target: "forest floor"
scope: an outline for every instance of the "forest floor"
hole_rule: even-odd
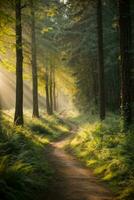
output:
[[[72,125],[72,128],[69,135],[66,135],[62,136],[57,140],[56,141],[49,144],[45,151],[45,155],[47,155],[47,160],[50,165],[54,170],[54,177],[51,186],[47,195],[47,198],[45,195],[45,200],[110,200],[114,199],[114,196],[110,190],[94,175],[93,174],[91,170],[86,167],[74,156],[70,153],[66,151],[65,151],[64,147],[74,134],[77,129],[76,125]]]
[[[55,115],[51,116],[43,115],[38,119],[32,119],[28,110],[25,116],[25,125],[22,127],[17,127],[13,125],[13,112],[4,112],[1,119],[0,150],[0,199],[5,200],[78,200],[110,200],[115,199],[115,195],[121,200],[134,200],[134,178],[133,174],[134,170],[134,140],[133,127],[129,134],[123,134],[120,130],[118,116],[109,116],[103,123],[96,119],[96,115],[90,118],[86,116],[71,117],[59,115]]]

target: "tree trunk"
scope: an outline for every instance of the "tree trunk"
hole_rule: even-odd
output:
[[[14,123],[17,125],[23,125],[23,60],[22,43],[22,35],[21,18],[21,0],[15,0],[15,4],[16,20],[16,101],[15,110]]]
[[[46,70],[45,79],[46,84],[45,88],[46,94],[46,103],[47,113],[50,114],[50,104],[49,91],[49,77],[48,70],[48,66],[46,66]]]
[[[39,115],[38,102],[38,85],[37,70],[37,66],[36,51],[36,42],[35,27],[35,17],[34,4],[33,0],[30,1],[31,5],[31,45],[32,61],[32,75],[33,91],[33,117],[37,117],[38,119]]]
[[[130,1],[128,0],[119,0],[119,20],[120,38],[120,50],[121,64],[120,62],[121,72],[121,114],[122,116],[124,129],[128,128],[128,127],[131,123],[131,26],[130,7]]]
[[[53,108],[55,112],[57,110],[56,105],[56,86],[55,73],[55,67],[53,67]]]
[[[100,119],[103,120],[105,119],[105,89],[104,72],[104,63],[103,46],[103,31],[102,14],[102,4],[101,0],[97,0],[97,24],[98,40],[98,70],[99,74],[98,72],[99,84],[99,97],[100,113]]]
[[[49,87],[50,91],[50,114],[53,114],[53,68],[51,64],[50,69],[50,89]]]

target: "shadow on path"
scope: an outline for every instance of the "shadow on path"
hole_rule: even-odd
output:
[[[63,150],[64,145],[66,141],[70,138],[69,137],[65,138],[66,137],[62,138],[58,141],[51,143],[48,147],[46,151],[47,159],[50,165],[54,170],[55,172],[55,176],[50,186],[50,189],[45,200],[111,200],[115,199],[111,192],[100,182],[98,178],[94,176],[92,172],[81,164],[77,159],[68,153]],[[70,137],[71,137],[75,130],[74,126],[71,135],[70,133]]]

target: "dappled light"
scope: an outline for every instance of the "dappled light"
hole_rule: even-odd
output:
[[[15,75],[11,72],[5,69],[1,68],[0,69],[0,89],[1,101],[1,105],[4,110],[11,109],[13,109],[15,106],[15,93],[16,89],[15,80]],[[57,104],[57,108],[59,112],[67,112],[65,111],[70,110],[74,109],[75,110],[72,100],[69,99],[70,97],[63,89],[59,90],[57,94],[57,99],[58,103]],[[24,109],[32,109],[32,91],[31,82],[26,80],[24,82]],[[39,105],[41,109],[45,107],[46,103],[45,96],[41,94],[39,96]],[[60,75],[60,78],[62,78],[62,75]],[[60,82],[59,85],[61,84]],[[64,77],[63,78],[64,80]],[[44,87],[45,89],[45,86]]]
[[[0,7],[0,200],[134,200],[134,78],[134,4],[132,0],[89,0],[13,0],[0,0]]]
[[[6,70],[1,68],[0,71],[0,89],[1,101],[1,105],[3,109],[13,109],[15,105],[15,93],[16,89],[15,82],[15,75],[13,73],[9,72]],[[32,91],[30,83],[29,83],[26,81],[25,80],[24,87],[24,108],[29,109],[33,108],[32,107]],[[39,103],[41,107],[44,107],[45,105],[45,98],[43,96],[39,96]]]

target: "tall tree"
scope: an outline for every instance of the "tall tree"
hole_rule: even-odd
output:
[[[46,105],[47,113],[50,114],[50,103],[49,90],[49,73],[47,64],[46,63],[46,67],[45,80],[45,85],[46,99]]]
[[[56,99],[56,86],[55,73],[55,65],[53,68],[53,108],[55,112],[57,110]]]
[[[120,73],[121,71],[121,113],[123,121],[124,128],[127,128],[131,123],[131,25],[130,6],[130,0],[119,0],[119,20],[120,38],[120,54],[121,62],[120,64],[121,68]]]
[[[50,98],[50,114],[53,114],[53,67],[51,63],[50,70],[50,86],[49,90]]]
[[[105,119],[105,89],[104,72],[104,63],[103,46],[103,31],[102,14],[102,2],[101,0],[97,0],[97,24],[98,40],[98,63],[99,75],[98,73],[99,81],[99,96],[100,112],[100,119],[103,120]]]
[[[21,17],[21,0],[15,0],[15,4],[16,22],[16,101],[15,110],[14,123],[17,125],[23,125],[23,58],[22,41],[22,34]]]
[[[38,119],[39,115],[38,100],[38,80],[37,75],[38,77],[37,72],[37,65],[36,50],[36,40],[35,25],[35,14],[34,1],[32,0],[30,0],[31,8],[31,45],[32,61],[32,75],[33,91],[33,117],[37,117]]]

